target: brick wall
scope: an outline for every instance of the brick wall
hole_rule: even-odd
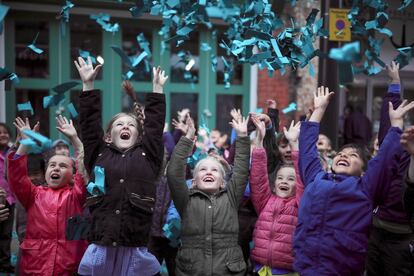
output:
[[[263,108],[264,112],[267,112],[266,99],[275,99],[277,103],[277,107],[280,112],[280,131],[282,126],[285,126],[289,119],[281,112],[282,109],[288,106],[290,102],[289,89],[289,74],[287,73],[282,77],[279,71],[273,74],[273,77],[269,77],[267,70],[258,70],[258,87],[257,91],[258,95],[258,108]]]

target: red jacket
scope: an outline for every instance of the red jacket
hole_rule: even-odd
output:
[[[297,222],[299,201],[303,193],[303,184],[298,173],[298,152],[293,150],[292,155],[294,163],[297,181],[296,186],[296,195],[289,198],[281,198],[271,192],[269,184],[267,168],[267,159],[265,150],[262,148],[253,149],[252,158],[252,163],[250,175],[251,194],[251,198],[256,211],[259,216],[257,220],[253,236],[254,247],[251,253],[251,257],[256,263],[274,268],[283,268],[292,270],[293,258],[292,241]]]
[[[22,251],[22,256],[20,264],[20,275],[40,275],[45,276],[60,275],[73,275],[77,270],[79,264],[87,245],[87,241],[72,241],[66,240],[65,233],[67,220],[72,216],[82,213],[82,207],[85,201],[86,189],[81,175],[77,173],[74,177],[74,187],[67,186],[56,190],[46,187],[33,185],[28,177],[27,166],[27,156],[22,156],[14,160],[14,151],[8,155],[8,175],[10,186],[18,199],[27,211],[27,227],[24,240],[20,247]]]

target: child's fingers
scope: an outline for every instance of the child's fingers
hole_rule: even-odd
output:
[[[82,57],[78,57],[78,62],[80,66],[81,67],[85,65],[85,62],[83,58]]]
[[[78,71],[81,69],[81,68],[77,61],[75,60],[74,59],[74,63]]]

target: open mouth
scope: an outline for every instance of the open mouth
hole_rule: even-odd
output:
[[[348,167],[349,166],[349,162],[348,162],[344,160],[340,160],[337,162],[337,166],[343,166]]]
[[[123,140],[128,140],[130,138],[130,134],[127,132],[123,132],[122,134],[121,132],[120,138]]]
[[[284,185],[280,185],[279,188],[279,190],[284,191],[289,191],[289,187]]]
[[[51,179],[56,180],[60,178],[60,175],[57,173],[53,173],[50,175]]]
[[[203,182],[214,182],[214,178],[210,176],[207,176],[203,178]]]

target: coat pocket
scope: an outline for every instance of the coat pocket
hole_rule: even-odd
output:
[[[246,268],[246,264],[244,260],[242,259],[240,260],[235,260],[226,262],[226,266],[228,270],[232,273],[238,273],[243,272]]]
[[[238,274],[242,273],[244,276],[244,272],[246,269],[246,264],[243,258],[242,250],[238,247],[231,247],[227,252],[227,260],[225,264],[227,268],[228,271],[232,274]]]
[[[143,213],[150,215],[152,214],[154,210],[155,200],[154,198],[143,196],[134,193],[130,193],[129,201],[133,208]]]
[[[187,273],[191,273],[193,270],[193,260],[191,254],[192,254],[190,249],[180,249],[177,255],[176,259],[176,263],[178,271],[185,274]],[[193,258],[195,257],[194,255]]]

